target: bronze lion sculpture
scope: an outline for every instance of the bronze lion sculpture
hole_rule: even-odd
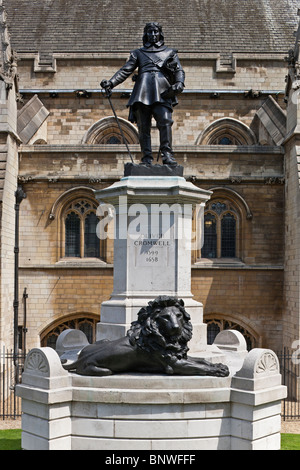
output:
[[[62,364],[67,371],[75,371],[78,375],[101,376],[106,376],[118,373],[133,372],[184,375],[192,375],[225,377],[229,375],[229,370],[227,366],[222,364],[214,364],[202,359],[188,357],[188,343],[192,337],[192,326],[189,315],[185,310],[183,301],[173,297],[162,296],[150,302],[147,307],[143,308],[139,311],[137,321],[133,322],[126,337],[112,341],[103,340],[87,346],[82,349],[76,361],[70,364]]]

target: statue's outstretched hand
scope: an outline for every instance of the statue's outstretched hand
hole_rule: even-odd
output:
[[[107,97],[111,97],[112,93],[112,84],[110,80],[102,80],[100,84],[101,86],[105,91]]]

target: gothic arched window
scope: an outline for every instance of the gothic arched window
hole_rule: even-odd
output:
[[[99,219],[94,212],[90,212],[85,216],[84,233],[84,257],[96,257],[96,258],[100,257],[100,246],[99,239],[96,232],[98,223],[99,223]]]
[[[221,258],[234,258],[236,255],[236,216],[231,213],[226,213],[221,219]]]
[[[246,328],[241,325],[237,322],[232,320],[227,319],[218,317],[208,319],[204,319],[204,321],[207,325],[207,344],[211,346],[214,342],[216,337],[221,331],[230,329],[232,330],[236,330],[243,334],[246,341],[248,351],[252,349],[257,346],[258,339]]]
[[[117,145],[124,144],[123,135],[127,143],[130,144],[139,144],[138,132],[134,125],[128,121],[124,119],[119,117],[119,123],[122,129],[123,137],[121,134],[118,124],[114,117],[105,117],[92,125],[85,135],[82,142],[83,144],[112,145]]]
[[[95,315],[89,314],[78,314],[74,316],[63,320],[58,321],[54,324],[50,325],[41,335],[41,347],[51,347],[55,349],[58,336],[66,329],[77,329],[83,331],[86,335],[88,340],[91,344],[95,342],[96,338],[96,326],[99,320]]]
[[[63,225],[64,229],[63,233],[64,237],[63,250],[62,256],[68,258],[72,257],[79,258],[105,258],[105,252],[104,241],[99,239],[96,232],[99,219],[96,214],[97,204],[91,200],[82,198],[74,201],[68,204],[63,213]]]
[[[240,121],[236,119],[227,117],[219,119],[210,124],[201,134],[197,139],[196,144],[205,145],[231,145],[240,146],[255,145],[257,142],[255,135],[251,129],[247,125]]]
[[[238,257],[238,248],[237,244],[238,238],[239,217],[238,212],[234,206],[228,201],[221,200],[217,200],[209,203],[206,209],[204,217],[204,244],[201,252],[202,258],[209,258],[213,259],[218,258],[234,258]]]
[[[202,251],[202,257],[209,258],[217,258],[217,221],[215,215],[210,213],[206,213],[204,217],[204,245]]]
[[[65,221],[65,257],[80,257],[80,249],[81,227],[81,223],[80,218],[78,214],[74,212],[71,212],[67,214]]]

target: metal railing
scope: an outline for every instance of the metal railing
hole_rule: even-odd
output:
[[[18,365],[16,368],[14,361],[16,358],[13,351],[9,351],[2,349],[4,350],[0,350],[0,420],[11,419],[16,419],[21,417],[21,400],[16,395],[15,390],[16,384],[21,383],[21,377],[23,370],[24,361],[25,359],[24,354],[17,354],[17,361]]]
[[[295,360],[294,351],[290,349],[285,347],[283,350],[276,353],[279,360],[280,366],[280,372],[282,376],[282,383],[287,386],[287,391],[288,397],[283,401],[282,408],[282,418],[285,420],[300,420],[300,364]]]

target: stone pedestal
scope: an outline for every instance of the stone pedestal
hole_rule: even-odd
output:
[[[116,339],[125,336],[132,322],[136,320],[138,311],[150,301],[161,295],[174,296],[184,300],[186,310],[190,314],[193,327],[193,339],[190,345],[191,352],[203,350],[207,346],[206,333],[206,326],[203,322],[203,308],[201,303],[194,301],[191,291],[191,250],[198,240],[192,238],[192,214],[196,210],[197,224],[201,225],[201,215],[205,204],[212,193],[201,189],[179,176],[128,176],[106,189],[95,192],[100,205],[98,211],[104,215],[107,211],[115,214],[114,267],[114,287],[110,300],[101,304],[101,319],[97,331],[97,339]]]
[[[105,450],[109,451],[168,450],[186,451],[209,450],[280,450],[281,400],[286,397],[286,387],[282,386],[277,357],[271,350],[255,349],[242,358],[239,351],[234,351],[231,345],[222,344],[222,351],[232,364],[234,354],[239,363],[237,373],[232,369],[231,375],[225,378],[209,377],[190,377],[140,374],[123,374],[107,377],[87,377],[68,373],[62,368],[58,354],[50,348],[38,348],[31,350],[26,359],[22,384],[17,386],[17,393],[22,399],[22,448],[29,450]]]

